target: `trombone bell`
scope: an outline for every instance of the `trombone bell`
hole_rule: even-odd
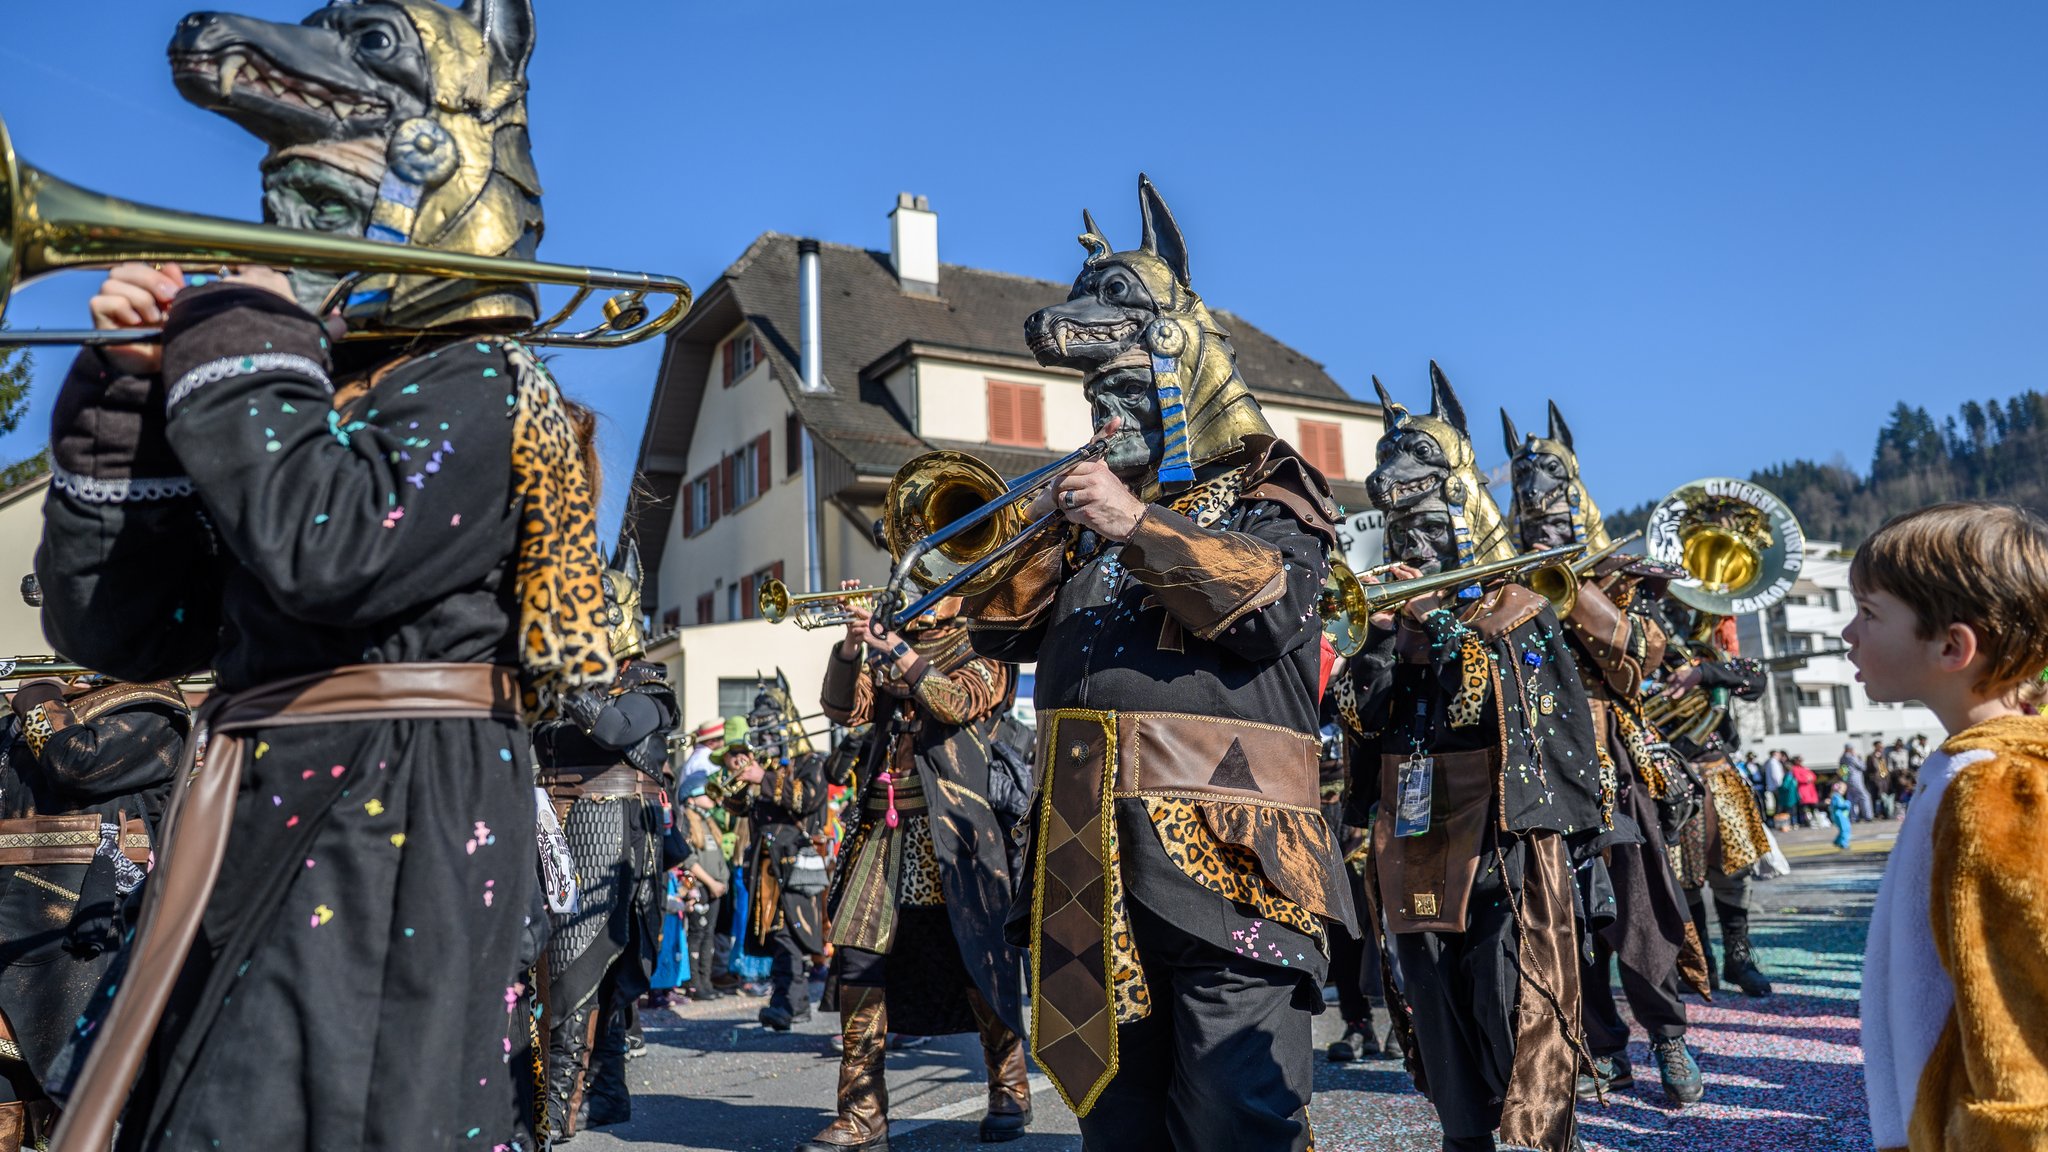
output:
[[[514,337],[528,344],[615,348],[665,333],[680,323],[693,301],[690,287],[679,278],[438,250],[210,217],[133,203],[78,187],[19,160],[0,121],[0,316],[14,288],[45,275],[70,269],[101,268],[128,261],[193,263],[198,265],[251,264],[322,269],[343,274],[343,289],[368,275],[393,274],[504,284],[550,284],[577,289],[568,305]],[[158,329],[18,330],[0,335],[0,345],[104,345],[154,341],[162,336]],[[597,290],[621,293],[604,303],[604,322],[580,332],[560,330],[581,302]],[[347,338],[386,338],[409,335],[461,335],[467,330],[459,324],[421,334],[370,328],[349,331]],[[652,319],[642,297],[649,293],[671,297],[670,307]]]
[[[1745,586],[1755,579],[1761,560],[1758,550],[1736,533],[1719,527],[1701,525],[1684,536],[1682,542],[1682,562],[1688,573],[1698,579],[1702,587],[1711,592],[1722,593]]]

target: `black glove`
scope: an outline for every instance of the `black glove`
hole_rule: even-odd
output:
[[[604,710],[608,701],[602,692],[591,689],[579,689],[562,698],[560,708],[561,716],[587,733],[591,730]]]

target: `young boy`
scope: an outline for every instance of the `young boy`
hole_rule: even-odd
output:
[[[1842,636],[1873,701],[1919,701],[1934,711],[1949,736],[1918,772],[1922,801],[1907,810],[1877,898],[1866,951],[1861,1021],[1873,1139],[1879,1150],[2002,1152],[2048,1147],[2048,1059],[2039,1042],[2048,1027],[2048,907],[2040,877],[2048,851],[2048,720],[2025,714],[2019,700],[2035,691],[2048,658],[2048,523],[2013,506],[1949,502],[1895,518],[1859,547],[1850,571],[1858,612]]]

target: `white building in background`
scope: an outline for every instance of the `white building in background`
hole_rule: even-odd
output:
[[[1814,764],[1835,764],[1844,744],[1854,744],[1862,754],[1874,740],[1908,739],[1922,733],[1938,745],[1943,733],[1933,712],[1917,704],[1884,704],[1871,701],[1857,680],[1855,667],[1842,655],[1815,656],[1800,667],[1770,673],[1770,685],[1762,701],[1737,709],[1747,749],[1781,748]],[[1741,654],[1767,660],[1804,652],[1823,652],[1842,649],[1841,633],[1856,612],[1848,580],[1849,557],[1836,542],[1807,541],[1806,563],[1786,600],[1765,612],[1739,617],[1738,630]]]
[[[33,572],[34,555],[41,538],[43,505],[51,474],[45,473],[0,493],[0,656],[27,656],[48,654],[52,651],[42,632],[39,609],[28,606],[18,593],[20,580]]]
[[[1070,285],[938,262],[937,216],[922,199],[905,195],[890,214],[891,251],[817,243],[818,392],[803,387],[802,240],[764,233],[702,294],[684,322],[667,337],[622,532],[638,539],[650,579],[642,599],[660,638],[651,655],[669,664],[687,724],[745,709],[759,675],[786,671],[800,703],[813,707],[835,633],[811,633],[757,619],[757,589],[771,577],[806,592],[813,546],[821,587],[836,588],[842,577],[875,584],[887,577],[889,558],[869,537],[891,476],[910,457],[932,448],[964,449],[1013,477],[1082,445],[1091,431],[1079,375],[1038,365],[1024,341],[1023,322],[1033,311],[1066,298]],[[1272,427],[1328,475],[1340,502],[1353,512],[1369,507],[1362,490],[1382,424],[1379,406],[1351,397],[1316,363],[1227,311],[1215,309],[1231,335],[1240,368]],[[1204,285],[1216,303],[1229,300],[1228,286]],[[814,533],[805,508],[817,509]]]

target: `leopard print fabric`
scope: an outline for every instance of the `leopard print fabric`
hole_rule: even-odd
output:
[[[1621,732],[1625,746],[1651,798],[1660,801],[1670,796],[1670,779],[1661,754],[1651,753],[1643,728],[1626,707],[1617,707],[1614,714]]]
[[[1490,660],[1485,646],[1477,631],[1465,630],[1460,642],[1460,687],[1447,706],[1447,714],[1453,727],[1470,727],[1480,723],[1490,683]]]
[[[1187,517],[1203,528],[1209,528],[1238,503],[1247,469],[1239,468],[1196,486],[1178,496],[1168,504],[1171,509]]]
[[[902,867],[898,888],[898,905],[913,907],[935,907],[945,905],[945,899],[928,814],[907,817],[902,823]]]
[[[1149,1016],[1153,1006],[1148,983],[1140,966],[1124,892],[1120,864],[1121,858],[1119,837],[1112,837],[1106,871],[1110,891],[1111,913],[1111,945],[1107,965],[1112,1001],[1113,1019],[1119,1024],[1135,1023]]]
[[[593,478],[585,475],[580,447],[556,383],[530,350],[514,340],[496,341],[514,376],[507,414],[513,421],[512,452],[513,499],[520,509],[516,565],[524,707],[530,721],[553,713],[555,700],[576,689],[606,687],[616,677],[601,582],[606,563],[598,544]]]
[[[1256,855],[1243,847],[1217,840],[1208,828],[1194,802],[1180,797],[1144,797],[1145,807],[1168,857],[1189,878],[1239,904],[1249,906],[1259,915],[1309,937],[1322,946],[1324,940],[1322,923],[1309,910],[1275,893],[1262,879],[1262,872]]]

